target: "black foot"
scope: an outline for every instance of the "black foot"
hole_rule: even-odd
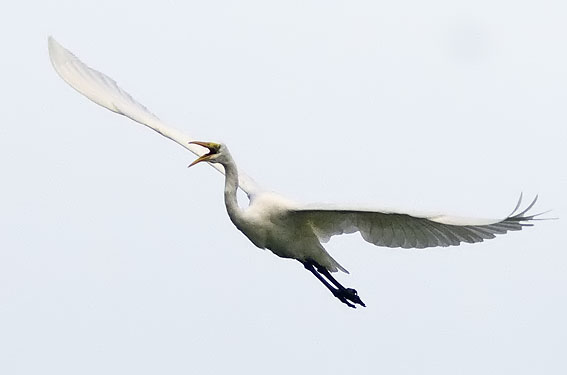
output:
[[[351,308],[356,308],[356,304],[360,305],[364,307],[366,306],[359,297],[357,291],[352,288],[345,288],[332,276],[328,270],[312,261],[303,262],[304,267],[308,270],[322,282],[333,294],[337,298]],[[329,281],[333,284],[332,286]],[[317,270],[314,268],[317,267]]]
[[[344,288],[333,291],[333,293],[341,302],[345,303],[348,307],[356,308],[356,304],[366,307],[364,303],[360,298],[356,290],[352,288]]]

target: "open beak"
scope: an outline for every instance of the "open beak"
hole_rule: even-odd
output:
[[[192,162],[188,167],[188,168],[194,165],[203,161],[208,161],[212,156],[213,155],[217,153],[220,146],[219,144],[214,143],[210,142],[192,141],[191,140],[190,144],[196,144],[200,146],[204,147],[208,149],[208,153],[201,156]]]

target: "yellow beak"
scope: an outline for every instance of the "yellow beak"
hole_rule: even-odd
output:
[[[220,146],[219,144],[211,142],[191,141],[190,144],[196,144],[203,147],[207,148],[209,151],[208,153],[201,156],[191,163],[188,167],[188,168],[203,161],[206,161],[210,159],[212,155],[214,155],[218,150]]]

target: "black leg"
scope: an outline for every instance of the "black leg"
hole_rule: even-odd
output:
[[[330,290],[333,295],[348,306],[353,308],[357,307],[353,304],[359,304],[362,306],[366,305],[362,302],[355,289],[343,287],[338,281],[331,276],[328,270],[323,267],[312,261],[306,261],[301,263],[303,263],[305,268],[308,270]],[[336,286],[336,288],[331,285],[327,280],[327,279]]]
[[[339,289],[345,289],[331,274],[327,269],[321,266],[317,265],[316,264],[317,271],[324,276],[334,285]]]
[[[337,281],[331,274],[327,269],[321,266],[317,266],[317,270],[337,287],[337,289],[345,294],[345,297],[354,303],[359,304],[365,308],[365,305],[358,295],[357,291],[352,288],[346,288]]]

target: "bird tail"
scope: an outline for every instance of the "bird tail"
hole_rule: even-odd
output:
[[[336,272],[340,270],[341,271],[347,274],[349,274],[349,271],[347,270],[341,265],[333,258],[327,253],[329,260],[330,265],[326,267],[330,272]]]

